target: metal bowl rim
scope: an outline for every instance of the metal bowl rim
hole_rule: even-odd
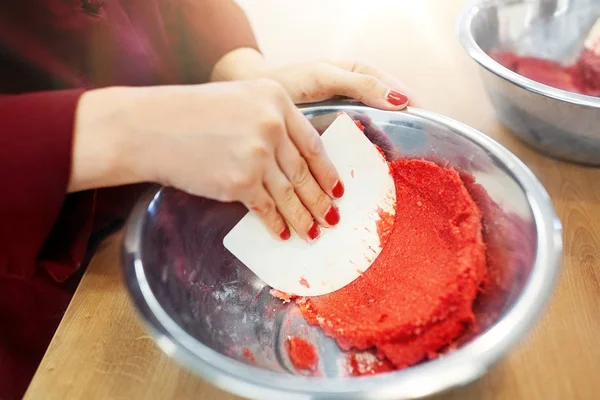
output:
[[[457,20],[456,28],[460,42],[468,55],[484,68],[494,74],[510,82],[523,89],[539,95],[576,105],[594,108],[600,108],[600,98],[571,92],[565,90],[559,89],[534,81],[519,74],[505,67],[496,61],[485,52],[476,42],[471,32],[471,27],[473,20],[482,9],[493,6],[517,4],[516,0],[474,0],[462,10]],[[528,3],[533,1],[524,1]]]
[[[534,216],[538,243],[535,261],[528,280],[514,305],[487,331],[464,346],[444,357],[398,371],[371,376],[344,378],[310,378],[271,371],[243,363],[223,355],[203,344],[184,331],[166,312],[157,301],[146,279],[141,258],[141,232],[145,222],[146,210],[162,189],[154,190],[137,203],[126,224],[123,245],[123,258],[124,278],[133,302],[155,341],[164,352],[217,387],[248,398],[274,398],[305,399],[322,397],[343,399],[360,397],[381,399],[420,398],[470,383],[481,376],[526,334],[540,316],[553,292],[558,275],[562,250],[562,227],[546,191],[534,175],[519,159],[498,143],[481,132],[444,116],[420,109],[409,108],[399,113],[405,113],[440,124],[487,150],[503,164],[521,186],[525,193]],[[358,111],[368,109],[370,114],[393,114],[398,112],[381,111],[345,102],[327,102],[303,107],[304,114],[319,111]]]

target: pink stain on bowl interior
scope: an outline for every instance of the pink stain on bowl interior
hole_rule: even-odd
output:
[[[307,288],[310,288],[310,285],[307,280],[303,277],[301,277],[301,279],[299,281],[300,285],[301,285]]]

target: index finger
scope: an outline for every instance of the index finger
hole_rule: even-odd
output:
[[[313,176],[323,191],[333,198],[341,198],[344,192],[344,187],[341,181],[337,170],[327,155],[322,141],[319,134],[309,121],[295,105],[290,100],[286,114],[286,127],[290,138],[306,162]]]
[[[409,97],[409,105],[415,107],[422,108],[423,104],[413,90],[406,85],[398,78],[394,75],[381,69],[368,64],[360,63],[361,62],[328,60],[326,62],[337,67],[348,71],[366,75],[370,75],[378,79],[390,87],[400,91]]]

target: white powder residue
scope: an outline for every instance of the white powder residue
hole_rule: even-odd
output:
[[[236,289],[235,286],[226,286],[220,291],[214,291],[213,290],[212,295],[216,300],[221,301],[225,301],[231,297],[233,297],[235,294]]]

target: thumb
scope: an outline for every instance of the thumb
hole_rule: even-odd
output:
[[[352,72],[338,68],[333,68],[327,72],[331,74],[329,81],[332,82],[331,89],[333,95],[339,95],[349,97],[360,101],[369,106],[385,110],[399,110],[403,109],[408,105],[409,101],[407,96],[394,88],[389,87],[376,77],[371,75]]]

